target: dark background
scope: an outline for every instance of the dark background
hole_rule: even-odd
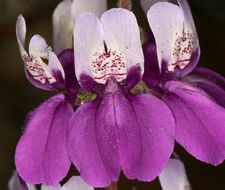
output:
[[[21,134],[21,126],[26,115],[30,110],[36,107],[48,97],[48,92],[33,87],[28,81],[25,76],[23,68],[23,63],[20,56],[15,34],[15,25],[17,16],[22,13],[25,18],[27,23],[27,42],[29,42],[30,37],[37,33],[42,35],[47,41],[50,46],[52,43],[52,24],[51,20],[53,11],[60,0],[0,0],[0,92],[0,120],[1,124],[0,129],[0,190],[6,190],[8,181],[14,169],[14,153],[17,142]],[[199,37],[201,49],[201,56],[199,65],[207,67],[218,72],[225,77],[225,0],[189,0]],[[194,190],[225,190],[225,163],[215,167],[209,165],[201,162],[192,157],[178,145],[176,145],[176,150],[185,164],[188,176]],[[161,189],[158,183],[158,179],[152,182],[148,183],[133,181],[128,181],[123,175],[119,183],[119,189],[131,189],[134,185],[137,190],[142,189],[150,189],[154,190]],[[147,29],[147,21],[144,14],[140,8],[138,0],[133,0],[133,9],[137,15],[139,24],[143,27]],[[116,1],[114,0],[109,0],[109,7],[116,7]]]

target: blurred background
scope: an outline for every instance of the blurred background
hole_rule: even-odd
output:
[[[0,190],[6,190],[8,181],[15,167],[14,162],[14,151],[21,134],[21,127],[25,117],[28,112],[36,107],[48,97],[48,92],[36,88],[31,85],[25,77],[22,60],[20,56],[15,33],[15,25],[18,14],[23,14],[27,23],[27,43],[33,34],[40,34],[46,39],[48,44],[52,46],[52,14],[54,9],[61,0],[0,0],[0,63],[1,67],[0,72],[0,120],[1,124],[0,129]],[[201,56],[199,65],[210,68],[225,77],[225,0],[189,0],[199,37],[201,49]],[[201,162],[192,157],[182,148],[176,144],[176,150],[185,164],[188,176],[193,190],[225,190],[225,163],[215,167],[209,165]],[[134,181],[129,181],[122,175],[119,184],[119,189],[132,189],[133,186],[138,190],[150,189],[155,190],[161,189],[157,178],[154,182],[146,183]],[[133,9],[137,16],[140,25],[144,28],[148,27],[146,18],[140,7],[138,0],[133,0]],[[109,0],[109,8],[116,7],[116,0]]]

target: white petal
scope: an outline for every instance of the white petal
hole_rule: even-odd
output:
[[[84,181],[80,176],[75,176],[71,177],[69,181],[65,184],[63,186],[61,190],[94,190],[94,188],[90,186],[86,183]]]
[[[57,54],[64,50],[68,48],[72,48],[72,37],[74,25],[74,20],[72,16],[71,7],[72,5],[71,0],[65,0],[58,4],[58,5],[54,11],[53,16],[53,44],[54,50]]]
[[[19,15],[17,19],[16,26],[16,35],[20,51],[21,55],[25,54],[26,52],[24,47],[25,43],[26,31],[26,25],[24,17],[21,15]]]
[[[51,48],[49,47],[48,46],[44,38],[39,35],[34,35],[30,41],[29,46],[29,54],[31,55],[26,54],[22,55],[23,60],[25,64],[25,66],[27,70],[32,76],[33,78],[43,84],[45,84],[47,80],[51,84],[55,82],[56,82],[56,80],[51,74],[48,70],[47,65],[47,64],[43,62],[42,58],[46,58],[46,60],[49,56],[50,51],[51,53]]]
[[[91,55],[93,51],[98,50],[104,50],[103,37],[103,31],[102,26],[98,18],[92,13],[83,13],[77,18],[74,30],[74,46],[75,66],[76,76],[79,81],[80,77],[80,74],[85,73],[93,77],[92,75],[91,64]]]
[[[16,171],[14,171],[13,174],[8,183],[8,186],[9,190],[22,190],[22,188],[19,181],[18,176]],[[26,184],[28,188],[28,190],[36,190],[35,185]]]
[[[163,60],[167,62],[169,71],[174,71],[175,67],[178,66],[182,69],[188,64],[193,50],[193,33],[192,29],[185,21],[184,15],[180,7],[176,5],[169,3],[164,2],[164,3],[159,2],[153,5],[148,12],[147,17],[156,41],[157,49],[158,60],[160,69],[161,69],[161,65]]]
[[[34,35],[31,39],[29,45],[29,54],[34,54],[43,58],[46,58],[47,60],[50,50],[51,52],[51,48],[47,45],[46,41],[42,36],[38,35]]]
[[[53,74],[55,71],[59,71],[61,74],[64,80],[65,78],[65,74],[62,66],[58,58],[54,52],[50,52],[49,57],[48,67],[48,71],[53,75]]]
[[[107,9],[107,1],[105,0],[73,0],[72,5],[72,13],[74,20],[82,13],[87,12],[91,12],[96,14],[99,18]]]
[[[128,71],[130,67],[135,66],[140,66],[142,69],[142,73],[143,71],[143,65],[144,61],[141,43],[140,38],[140,33],[138,25],[135,16],[132,12],[125,9],[118,8],[116,9],[112,9],[104,13],[101,19],[104,31],[104,39],[106,43],[107,48],[110,49],[117,50],[119,49],[124,55],[127,68]]]
[[[191,190],[191,188],[186,175],[185,169],[183,164],[180,160],[176,159],[170,159],[166,167],[163,171],[159,176],[160,183],[162,187],[163,190]]]
[[[58,184],[55,186],[47,186],[43,184],[41,187],[41,190],[61,190],[61,186],[62,185]]]
[[[14,170],[13,174],[8,183],[8,186],[9,190],[22,190],[22,189],[18,180],[17,172],[15,171]]]
[[[141,1],[141,6],[145,13],[146,15],[150,7],[154,4],[158,2],[167,2],[170,0],[141,0],[140,3]]]

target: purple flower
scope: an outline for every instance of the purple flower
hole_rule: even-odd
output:
[[[117,181],[119,177],[121,168],[129,179],[137,179],[145,181],[153,180],[162,170],[166,165],[173,150],[174,142],[174,121],[171,113],[166,104],[156,97],[148,94],[143,94],[135,95],[130,93],[130,89],[140,81],[144,70],[143,67],[144,58],[140,41],[140,34],[136,19],[133,13],[124,9],[111,9],[103,14],[100,20],[93,13],[85,13],[77,18],[74,30],[74,44],[75,66],[76,76],[82,88],[97,94],[97,98],[91,102],[83,104],[76,110],[70,122],[68,133],[68,152],[73,163],[79,171],[82,178],[89,184],[96,187],[104,187],[109,185],[113,181]]]
[[[176,140],[191,154],[199,160],[215,165],[221,164],[225,157],[225,112],[224,108],[225,103],[224,95],[225,79],[214,72],[203,68],[195,68],[199,59],[200,51],[197,34],[189,6],[186,0],[178,0],[178,4],[174,4],[166,2],[160,2],[153,5],[148,12],[147,16],[154,38],[149,34],[149,40],[143,47],[145,59],[145,71],[143,79],[149,87],[151,91],[161,97],[164,102],[169,106],[173,114],[176,123],[175,134]]]
[[[28,79],[33,85],[44,90],[48,90],[52,92],[52,96],[37,108],[29,113],[26,118],[24,124],[25,130],[17,145],[15,156],[15,162],[18,173],[26,182],[33,184],[42,183],[48,185],[55,185],[65,177],[70,167],[71,162],[68,156],[66,147],[67,137],[67,129],[69,120],[74,112],[72,107],[77,93],[80,88],[75,76],[74,63],[74,54],[72,49],[64,50],[67,48],[72,48],[72,33],[76,17],[81,13],[87,11],[92,11],[100,16],[106,10],[106,1],[98,0],[93,1],[87,5],[87,1],[65,0],[58,5],[53,14],[54,40],[54,49],[57,54],[61,53],[57,56],[47,44],[44,38],[39,35],[34,35],[30,41],[29,46],[29,53],[24,49],[26,32],[26,26],[24,18],[20,15],[17,20],[16,33],[21,55],[24,62],[25,71]],[[44,59],[47,60],[48,64],[45,63]]]
[[[26,31],[26,27],[24,18],[21,15],[18,17],[16,29],[18,42],[22,58],[24,62],[25,70],[28,80],[35,86],[43,89],[52,91],[55,95],[51,97],[43,103],[37,108],[30,112],[26,118],[24,126],[25,130],[17,145],[15,156],[15,162],[18,173],[25,181],[31,184],[44,183],[44,184],[53,185],[57,184],[67,173],[70,167],[71,162],[68,156],[66,148],[66,137],[68,122],[74,112],[71,104],[74,100],[76,94],[79,88],[79,86],[75,78],[73,58],[73,51],[67,50],[61,53],[58,58],[52,50],[48,46],[43,38],[38,35],[33,36],[29,44],[29,54],[25,51],[24,46]],[[63,89],[67,91],[65,95],[60,93]],[[48,59],[48,65],[44,63],[43,59]],[[71,80],[74,84],[70,84]]]

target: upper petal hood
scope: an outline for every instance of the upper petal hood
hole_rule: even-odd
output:
[[[200,52],[198,38],[197,34],[193,20],[188,3],[184,0],[178,1],[179,6],[171,3],[164,2],[160,2],[153,5],[148,12],[147,16],[149,21],[150,27],[154,35],[156,41],[158,61],[159,67],[161,71],[162,65],[166,63],[167,71],[174,72],[175,68],[179,70],[175,72],[183,72],[176,75],[184,75],[191,71],[195,67],[198,62]],[[194,54],[197,52],[197,55]]]
[[[125,79],[126,79],[127,73],[132,66],[137,66],[141,67],[141,73],[143,73],[143,54],[141,46],[139,29],[137,23],[136,19],[133,13],[127,10],[123,9],[111,9],[103,14],[100,22],[98,18],[93,14],[89,13],[85,13],[78,17],[76,23],[74,31],[74,43],[75,65],[76,75],[80,83],[81,82],[80,78],[81,74],[85,73],[93,78],[96,82],[100,83],[105,84],[108,78],[112,76],[116,78],[118,82],[120,82]],[[105,41],[106,50],[104,46]]]
[[[58,4],[58,5],[54,11],[53,16],[53,33],[54,37],[53,40],[53,44],[54,50],[57,54],[66,49],[74,47],[73,46],[73,32],[74,24],[76,19],[81,13],[86,12],[92,12],[99,16],[100,17],[101,16],[103,12],[105,12],[107,8],[107,4],[106,0],[71,0],[65,0]]]
[[[54,85],[59,81],[57,80],[65,79],[65,75],[62,67],[57,57],[51,49],[47,44],[44,38],[39,35],[34,35],[31,39],[29,45],[29,55],[27,52],[24,47],[25,45],[26,27],[25,20],[22,15],[20,15],[17,20],[16,27],[16,34],[21,56],[24,62],[25,71],[28,79],[33,85],[39,88],[47,90],[51,90],[54,89]],[[48,65],[41,59],[48,59]]]

